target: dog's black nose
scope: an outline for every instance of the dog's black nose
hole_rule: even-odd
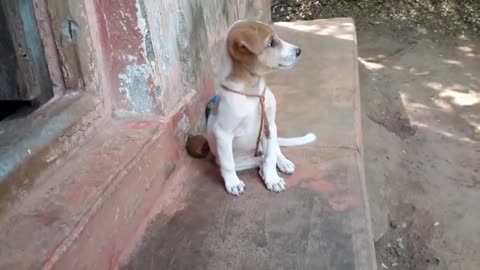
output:
[[[301,49],[300,48],[296,48],[295,51],[297,57],[299,57],[301,53]]]

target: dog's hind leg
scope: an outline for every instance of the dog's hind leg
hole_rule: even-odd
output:
[[[277,159],[276,164],[278,169],[283,173],[288,174],[293,174],[295,170],[295,166],[293,162],[292,162],[284,156],[280,148],[277,143],[276,147],[277,157]]]
[[[308,133],[308,134],[302,137],[290,138],[278,138],[277,144],[275,146],[277,154],[277,166],[280,171],[286,174],[293,174],[295,167],[293,163],[284,156],[280,148],[282,146],[298,146],[307,144],[312,142],[316,140],[316,136],[312,133]]]

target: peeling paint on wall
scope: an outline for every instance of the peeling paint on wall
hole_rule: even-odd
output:
[[[182,86],[185,89],[197,89],[199,81],[204,73],[212,73],[213,69],[210,62],[211,56],[208,44],[207,30],[208,26],[205,20],[204,11],[204,6],[193,2],[189,1],[183,5],[185,6],[179,5],[180,20],[186,16],[190,19],[191,23],[189,25],[196,30],[194,31],[191,29],[185,29],[184,34],[178,36],[177,39],[179,58],[181,64]],[[190,44],[195,44],[195,46],[191,46],[187,48],[182,46],[182,41],[184,40]]]
[[[160,86],[156,86],[156,90],[155,88],[157,98],[161,98],[161,97],[163,93],[162,88]]]
[[[105,33],[101,34],[105,41],[104,46],[111,69],[112,77],[112,86],[116,91],[113,96],[117,99],[114,111],[129,111],[134,113],[159,112],[163,115],[170,115],[178,108],[178,104],[191,89],[203,92],[208,91],[213,92],[213,87],[204,88],[217,77],[216,69],[219,50],[223,44],[226,31],[232,22],[247,15],[250,0],[214,0],[202,1],[180,0],[126,0],[122,1],[108,0],[97,0],[97,6],[107,15],[100,19],[100,25],[105,25]],[[254,0],[260,2],[269,0]],[[259,6],[250,5],[255,8]]]
[[[143,0],[137,0],[136,4],[137,10],[138,25],[141,33],[143,34],[144,38],[144,54],[145,54],[148,61],[154,61],[155,59],[155,55],[154,53],[152,40],[150,32],[150,28],[148,24],[145,4]]]
[[[149,80],[151,73],[151,68],[147,65],[142,65],[132,64],[127,66],[125,72],[119,75],[120,83],[120,92],[125,98],[131,102],[133,110],[138,113],[142,113],[151,112],[153,109],[153,105],[152,98],[148,91],[149,87]]]
[[[179,15],[177,29],[178,33],[177,40],[180,48],[183,49],[187,48],[188,42],[187,38],[188,40],[189,29],[187,28],[187,24],[184,12],[183,13],[182,8],[180,4],[179,7]]]
[[[190,122],[188,117],[184,114],[183,113],[182,117],[179,122],[177,128],[175,132],[177,135],[178,136],[185,137],[190,129]]]

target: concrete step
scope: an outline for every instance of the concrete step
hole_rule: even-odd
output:
[[[160,142],[151,138],[162,129],[162,124],[152,121],[113,122],[106,124],[102,130],[97,133],[91,141],[61,164],[51,168],[35,181],[36,185],[26,194],[17,194],[17,200],[12,202],[0,217],[0,269],[39,269],[43,267],[61,269],[85,269],[83,263],[91,256],[91,252],[101,254],[98,249],[92,249],[91,244],[99,248],[112,248],[112,243],[108,242],[114,231],[121,231],[125,228],[115,226],[116,223],[124,225],[126,215],[133,218],[137,209],[129,209],[128,213],[121,207],[125,204],[132,206],[131,200],[136,199],[143,202],[149,199],[135,197],[142,196],[152,183],[151,179],[157,175],[147,174],[145,167],[154,162],[165,168],[167,174],[174,168],[174,164],[168,164],[169,155],[163,155],[147,160],[144,155],[148,155],[150,146],[160,148]],[[66,261],[72,268],[53,267]],[[82,256],[70,253],[82,246]],[[119,198],[118,195],[132,192],[132,196]],[[134,173],[134,183],[128,181]],[[108,237],[98,236],[97,232]],[[107,269],[102,267],[88,269]],[[117,200],[124,200],[117,205]],[[153,170],[155,174],[160,172]],[[142,204],[136,206],[141,208]]]
[[[181,162],[184,151],[184,140],[177,135],[183,132],[186,119],[194,119],[193,115],[201,109],[199,104],[207,98],[200,95],[185,97],[183,105],[179,103],[179,112],[167,119],[155,118],[139,118],[127,120],[109,120],[101,125],[90,141],[71,154],[52,166],[33,181],[34,185],[21,193],[16,193],[15,200],[10,200],[8,205],[0,214],[0,269],[116,269],[122,257],[127,257],[131,248],[144,230],[153,207],[158,199],[162,197],[163,185]]]
[[[303,51],[303,58],[293,70],[273,74],[268,81],[278,100],[278,123],[280,135],[300,135],[313,130],[318,136],[316,143],[302,148],[286,149],[287,154],[297,165],[296,173],[291,176],[285,176],[288,188],[285,193],[277,194],[268,192],[254,170],[241,175],[247,186],[246,193],[237,199],[225,193],[217,168],[206,160],[186,160],[171,178],[151,223],[135,251],[123,269],[317,269],[372,270],[376,268],[364,174],[363,153],[355,29],[352,19],[332,19],[306,22],[280,23],[274,26],[280,36],[300,46]]]
[[[184,141],[178,136],[195,114],[202,110],[208,97],[202,92],[185,99],[177,114],[168,119],[153,119],[107,120],[89,142],[38,177],[28,192],[19,194],[0,215],[0,269],[155,269],[365,269],[376,270],[364,178],[355,33],[353,22],[349,18],[280,24],[275,26],[280,35],[302,47],[304,57],[293,70],[275,74],[268,80],[279,101],[278,125],[281,135],[298,135],[308,131],[314,131],[319,138],[314,145],[285,150],[297,166],[296,174],[287,177],[287,193],[274,194],[267,191],[254,172],[246,172],[242,176],[247,185],[247,193],[238,199],[225,193],[217,168],[207,160],[191,160],[183,151]]]

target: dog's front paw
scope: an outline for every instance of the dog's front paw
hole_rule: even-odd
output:
[[[281,192],[286,190],[286,185],[284,179],[278,176],[277,172],[276,171],[270,172],[264,172],[261,168],[259,172],[262,179],[263,179],[266,186],[269,191],[278,192],[276,193]]]
[[[237,196],[243,194],[245,190],[245,186],[244,182],[237,178],[233,179],[225,179],[225,187],[228,193],[232,195]]]
[[[295,165],[289,160],[283,156],[281,156],[277,158],[277,166],[279,170],[283,173],[288,174],[293,174],[295,170]]]

